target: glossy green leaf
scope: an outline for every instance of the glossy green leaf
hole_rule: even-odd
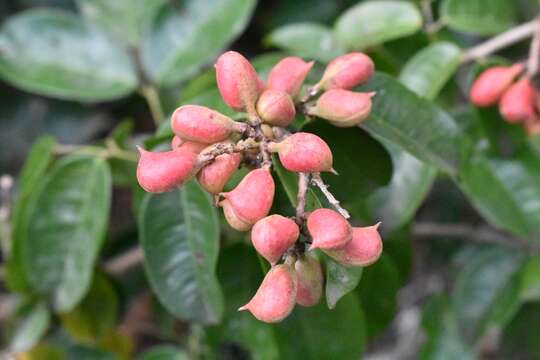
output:
[[[363,271],[363,267],[346,267],[335,261],[329,257],[325,257],[326,269],[326,283],[325,287],[326,301],[329,309],[334,309],[337,303],[341,298],[349,293],[356,288],[362,276]]]
[[[262,282],[263,274],[256,253],[253,248],[240,244],[228,248],[220,254],[220,259],[218,269],[219,278],[224,290],[226,302],[224,320],[219,326],[207,328],[207,333],[213,347],[218,349],[228,343],[232,343],[239,346],[250,354],[250,358],[256,360],[270,360],[279,358],[279,351],[272,326],[256,319],[247,311],[239,312],[238,308],[248,302],[253,296]],[[243,259],[240,265],[238,259]]]
[[[191,181],[175,191],[161,194],[148,194],[142,203],[139,216],[140,241],[145,255],[145,267],[151,286],[165,308],[177,317],[202,323],[216,323],[221,319],[223,312],[223,296],[215,274],[219,248],[219,227],[216,209],[213,207],[211,198],[204,192],[196,182]]]
[[[190,358],[186,352],[172,345],[160,345],[152,348],[146,351],[137,358],[139,360],[189,360]]]
[[[116,321],[118,316],[119,306],[117,295],[113,286],[104,274],[97,272],[93,278],[92,284],[86,296],[75,308],[70,311],[60,315],[61,321],[64,328],[72,337],[82,343],[87,343],[92,344],[98,341],[102,337],[113,331],[116,325]]]
[[[18,319],[15,330],[10,339],[10,343],[9,347],[12,352],[22,352],[31,348],[39,342],[41,338],[46,332],[49,326],[50,320],[50,312],[45,303],[39,302],[24,309],[21,313],[17,315]]]
[[[512,1],[504,0],[444,0],[441,4],[440,12],[442,21],[446,23],[451,27],[457,30],[483,35],[492,35],[503,31],[514,25],[516,18],[516,12],[515,5]]]
[[[456,173],[462,154],[461,145],[467,141],[466,135],[462,133],[455,120],[442,110],[430,102],[421,98],[387,75],[378,72],[369,84],[358,89],[362,91],[376,91],[371,115],[362,125],[371,135],[393,143],[417,158],[428,163],[445,172],[452,174]]]
[[[104,35],[71,13],[57,10],[36,9],[26,11],[9,19],[5,22],[0,31],[0,76],[9,83],[24,90],[59,98],[83,101],[99,101],[115,99],[131,93],[136,87],[138,82],[132,61],[124,50],[116,46]]]
[[[35,191],[44,176],[46,171],[53,159],[53,151],[56,143],[53,138],[46,136],[36,141],[29,153],[19,178],[19,191],[15,202],[11,221],[13,225],[13,239],[10,256],[7,261],[6,274],[6,278],[8,286],[15,291],[29,291],[29,286],[25,274],[21,258],[22,254],[21,250],[22,242],[20,234],[26,230],[21,222],[27,214],[29,208],[27,205],[31,196]]]
[[[433,100],[456,71],[460,63],[461,51],[457,46],[452,43],[446,42],[439,42],[432,44],[416,53],[416,55],[408,61],[400,73],[399,80],[411,90],[420,96]]]
[[[531,235],[536,237],[540,236],[540,167],[538,166],[539,158],[530,152],[516,155],[513,159],[502,159],[472,158],[462,169],[458,183],[474,206],[485,218],[496,226],[502,227],[522,236]]]
[[[335,25],[335,32],[338,42],[347,49],[361,49],[380,44],[387,41],[411,35],[420,30],[422,23],[422,17],[418,8],[413,3],[402,1],[397,1],[386,0],[382,1],[370,1],[362,2],[350,8],[339,17]]]
[[[480,336],[488,329],[493,326],[502,326],[507,322],[519,304],[519,272],[523,264],[523,254],[507,248],[492,247],[488,248],[481,248],[475,251],[458,274],[452,296],[452,306],[459,325],[460,331],[467,340],[473,341]]]
[[[524,305],[512,320],[505,328],[501,338],[499,356],[505,359],[536,359],[540,358],[540,343],[538,340],[540,337],[540,329],[538,325],[540,322],[540,302],[532,302]]]
[[[24,270],[31,285],[36,291],[49,297],[57,311],[69,311],[81,300],[90,286],[93,268],[104,237],[108,219],[111,193],[111,182],[110,171],[104,159],[76,156],[70,156],[57,163],[47,176],[43,179],[37,194],[28,205],[28,214],[20,225],[27,230],[21,235]]]
[[[266,37],[265,42],[270,45],[272,45],[298,56],[318,60],[324,62],[328,62],[335,57],[342,54],[346,51],[337,44],[334,34],[331,29],[323,25],[315,23],[296,23],[283,26],[273,31]]]
[[[170,85],[186,79],[194,74],[198,69],[214,60],[224,48],[242,32],[249,20],[256,3],[256,0],[190,0],[183,2],[178,9],[171,6],[160,9],[147,35],[143,39],[142,56],[143,66],[148,75],[155,81],[163,85]]]
[[[313,307],[305,307],[297,306],[291,315],[281,323],[276,326],[276,333],[278,337],[281,354],[280,359],[331,360],[335,359],[346,360],[359,359],[364,350],[366,333],[364,315],[358,300],[353,293],[343,298],[334,310],[329,310],[323,302]]]
[[[396,314],[397,308],[397,297],[400,286],[400,277],[399,272],[391,257],[384,253],[376,263],[364,268],[361,281],[357,289],[360,301],[365,312],[367,332],[368,338],[372,338],[385,330],[391,322]]]
[[[137,46],[147,26],[158,8],[166,2],[166,0],[116,0],[112,1],[106,0],[77,0],[78,5],[81,12],[86,18],[100,27],[100,28],[114,36],[117,41],[125,42],[132,46]]]

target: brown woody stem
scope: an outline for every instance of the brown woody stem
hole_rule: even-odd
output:
[[[312,180],[311,178],[312,183],[318,187],[325,196],[329,202],[344,218],[349,219],[350,215],[348,211],[342,207],[341,207],[340,203],[328,189],[328,185],[325,184],[319,173],[312,173]]]

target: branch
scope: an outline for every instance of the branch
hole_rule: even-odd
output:
[[[127,251],[105,262],[104,267],[107,272],[114,275],[121,275],[142,263],[144,256],[141,246],[135,246]]]
[[[449,224],[427,223],[416,223],[413,227],[412,232],[413,236],[422,238],[437,237],[443,237],[464,238],[478,243],[502,245],[503,246],[530,250],[530,245],[528,241],[524,239],[505,234],[490,227],[486,226],[473,226],[465,224]]]
[[[237,152],[241,152],[259,147],[260,143],[251,138],[246,139],[238,141],[237,143],[217,143],[209,149],[204,151],[198,156],[197,163],[192,173],[197,173],[201,168],[213,161],[219,156],[225,154],[231,154]]]
[[[531,42],[528,61],[527,70],[529,77],[531,77],[537,74],[539,69],[540,55],[540,21],[538,21],[536,25],[534,34],[533,39]]]
[[[466,62],[484,58],[489,55],[533,35],[536,31],[540,20],[536,19],[513,28],[478,45],[467,50],[462,57],[461,62],[464,63]]]
[[[296,221],[298,225],[302,225],[305,218],[305,213],[306,197],[308,188],[309,180],[309,173],[299,173],[298,188],[297,200],[296,213]]]
[[[157,127],[162,122],[165,117],[164,112],[161,106],[159,95],[155,87],[151,85],[141,85],[139,90],[140,94],[144,97],[148,105],[154,122]]]
[[[12,201],[11,194],[14,184],[14,180],[12,176],[8,175],[2,175],[0,178],[0,232],[1,230],[0,238],[2,241],[1,247],[5,257],[9,255],[11,248],[11,225],[9,220],[11,215],[11,211]]]
[[[349,219],[350,215],[347,210],[340,206],[340,202],[333,196],[328,189],[328,186],[324,182],[319,173],[312,173],[312,180],[311,178],[312,183],[316,185],[321,191],[325,196],[329,202],[344,218]]]

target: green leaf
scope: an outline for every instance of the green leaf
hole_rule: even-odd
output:
[[[151,349],[146,351],[137,358],[139,360],[189,360],[190,358],[186,352],[172,345],[160,345],[151,348]]]
[[[508,359],[536,359],[540,358],[540,343],[538,340],[540,337],[540,330],[538,326],[540,322],[540,303],[534,302],[525,304],[510,323],[505,327],[500,345],[500,349],[499,353],[501,358]]]
[[[55,140],[47,135],[37,140],[32,147],[23,167],[19,179],[19,191],[14,206],[11,222],[13,225],[13,239],[11,251],[7,264],[6,273],[7,284],[12,290],[21,292],[29,290],[29,284],[24,272],[21,248],[22,242],[20,234],[26,230],[21,223],[22,219],[27,215],[28,209],[27,205],[31,196],[35,191],[44,176],[46,171],[53,159],[53,151],[56,144]]]
[[[338,45],[332,30],[322,24],[307,23],[296,23],[283,26],[271,32],[265,39],[265,43],[285,50],[295,55],[324,62],[328,62],[332,59],[344,53],[346,51]]]
[[[368,84],[358,89],[362,91],[377,91],[370,117],[363,123],[363,127],[373,136],[393,143],[417,158],[430,164],[445,172],[452,174],[456,173],[462,155],[462,144],[467,145],[468,138],[461,131],[455,120],[442,110],[430,102],[421,98],[387,75],[378,72]]]
[[[400,73],[399,80],[411,90],[420,96],[433,100],[456,71],[460,63],[461,51],[457,46],[452,43],[446,42],[439,42],[430,45],[416,53],[416,55],[408,61]]]
[[[257,360],[270,360],[279,358],[278,347],[272,326],[256,319],[248,312],[239,312],[238,308],[248,302],[256,292],[263,279],[263,273],[255,252],[253,248],[240,244],[228,248],[221,254],[218,269],[219,278],[225,294],[226,303],[224,320],[219,326],[207,328],[207,333],[213,348],[220,348],[229,343],[233,343],[241,347],[250,353],[250,358]],[[238,259],[243,259],[240,264]]]
[[[520,297],[525,301],[536,301],[540,300],[540,255],[536,255],[529,258],[525,264],[521,273],[521,293]]]
[[[392,157],[394,170],[391,182],[388,186],[378,190],[369,198],[370,207],[375,209],[375,217],[382,220],[383,229],[393,229],[404,224],[411,219],[431,188],[437,173],[434,167],[419,160],[413,156],[388,142],[383,142]],[[455,45],[445,42],[439,42],[431,45],[423,49],[408,61],[401,72],[399,79],[408,88],[420,96],[433,100],[458,68],[461,51]]]
[[[516,18],[516,10],[513,2],[506,0],[446,0],[442,2],[440,9],[441,21],[446,23],[451,27],[457,30],[483,35],[492,35],[503,31],[514,25]]]
[[[462,339],[455,316],[452,312],[446,297],[433,297],[424,308],[422,322],[427,338],[422,348],[420,355],[420,359],[425,360],[471,360],[475,359],[473,351]]]
[[[90,286],[93,267],[104,237],[109,211],[111,192],[111,176],[107,164],[103,159],[77,156],[70,156],[57,163],[44,179],[36,195],[28,206],[28,216],[22,220],[22,227],[27,230],[21,236],[24,269],[31,285],[37,292],[48,295],[57,311],[69,311],[81,300]]]
[[[104,35],[82,21],[72,13],[56,10],[36,9],[27,11],[12,17],[4,23],[0,31],[0,76],[9,83],[24,90],[58,98],[85,101],[103,101],[122,97],[130,93],[136,88],[138,81],[131,59],[122,49],[117,47]]]
[[[502,227],[516,234],[524,236],[531,235],[538,237],[540,233],[540,167],[538,167],[538,157],[528,152],[518,154],[511,159],[473,158],[465,165],[461,171],[458,183],[477,210],[489,221],[495,226]]]
[[[191,181],[175,191],[161,194],[147,194],[141,206],[139,220],[140,241],[145,255],[145,267],[151,286],[166,309],[179,318],[204,323],[216,323],[221,319],[223,312],[223,295],[215,275],[219,246],[219,227],[216,209],[213,207],[211,198],[204,192],[196,182]]]
[[[73,338],[82,343],[93,344],[97,342],[100,338],[111,333],[115,329],[119,307],[117,295],[113,286],[104,274],[97,272],[94,276],[91,287],[85,297],[75,308],[68,312],[61,314],[60,317],[63,327]]]
[[[125,42],[132,46],[138,46],[144,31],[158,8],[164,4],[167,0],[117,0],[113,1],[103,0],[77,0],[78,5],[81,12],[88,20],[94,23],[107,32],[113,35],[117,41]]]
[[[313,307],[306,307],[297,306],[291,315],[275,328],[279,341],[281,359],[330,360],[337,359],[344,360],[360,358],[365,346],[365,319],[360,305],[354,294],[350,294],[341,300],[334,310],[328,310],[323,302]]]
[[[186,79],[195,74],[198,69],[214,60],[220,52],[242,32],[249,20],[256,4],[255,0],[190,0],[182,2],[179,10],[166,5],[158,13],[148,33],[143,39],[142,58],[144,69],[153,80],[162,85],[171,85]]]
[[[325,286],[326,301],[329,309],[334,309],[337,303],[342,297],[346,295],[356,288],[362,276],[363,268],[361,267],[346,267],[335,261],[329,257],[325,256],[326,270],[326,288]]]
[[[372,338],[385,330],[394,318],[397,310],[397,296],[400,285],[400,275],[398,270],[391,257],[384,253],[375,264],[364,268],[361,281],[357,289],[361,303],[366,315],[366,325],[368,338]]]
[[[332,150],[334,160],[333,167],[340,175],[329,174],[323,174],[323,178],[330,187],[333,194],[347,207],[352,203],[357,202],[378,188],[389,183],[392,173],[392,165],[390,156],[384,147],[363,130],[357,127],[346,129],[336,127],[324,120],[319,120],[305,125],[302,130],[318,135],[329,145]]]
[[[339,43],[347,49],[362,49],[383,43],[387,41],[411,35],[421,29],[422,23],[422,17],[418,9],[414,4],[403,1],[369,1],[360,3],[350,8],[339,17],[335,25],[335,33]]]
[[[468,259],[465,265],[458,274],[452,296],[452,306],[459,324],[460,331],[466,339],[473,341],[483,334],[489,328],[495,326],[499,327],[504,325],[516,309],[520,302],[519,297],[519,280],[520,270],[523,264],[523,254],[506,248],[494,247],[477,249]]]
[[[17,316],[19,319],[15,328],[15,330],[10,339],[10,350],[17,353],[25,351],[33,347],[39,342],[41,338],[46,332],[49,326],[50,320],[50,313],[45,303],[39,302],[24,308]]]

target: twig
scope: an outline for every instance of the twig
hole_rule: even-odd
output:
[[[159,125],[165,117],[163,109],[162,109],[158,93],[155,87],[151,85],[142,85],[140,88],[140,93],[145,99],[148,105],[154,122],[156,126],[160,126]]]
[[[537,74],[539,69],[540,55],[540,21],[537,21],[536,27],[533,38],[531,42],[528,61],[527,70],[527,74],[531,77]]]
[[[462,63],[484,58],[489,55],[497,51],[513,44],[533,35],[536,31],[540,20],[536,19],[513,28],[478,45],[468,49],[461,58]]]
[[[298,188],[297,198],[296,215],[296,221],[298,225],[302,225],[305,218],[305,213],[306,197],[308,188],[309,180],[309,173],[299,173]]]
[[[0,178],[0,232],[1,230],[0,238],[2,241],[2,249],[4,252],[4,256],[7,257],[10,252],[11,248],[11,225],[9,221],[11,215],[12,195],[12,189],[14,184],[14,180],[12,176],[8,175],[2,175]]]
[[[311,178],[312,183],[316,185],[321,191],[325,196],[329,202],[344,218],[349,219],[350,215],[347,210],[340,206],[340,202],[334,197],[328,189],[328,187],[321,178],[320,173],[312,173],[312,180]]]
[[[125,150],[120,148],[112,141],[106,141],[106,147],[87,145],[57,144],[54,149],[54,153],[57,155],[65,155],[74,153],[87,154],[102,156],[106,158],[114,158],[137,162],[138,158],[136,152]],[[111,146],[111,143],[114,143],[114,146]]]
[[[440,19],[435,21],[433,13],[431,4],[432,0],[421,0],[421,9],[425,19],[425,23],[424,28],[425,32],[429,34],[433,34],[440,30],[446,24]]]
[[[229,154],[237,152],[242,152],[248,150],[257,148],[260,146],[260,142],[256,141],[252,138],[247,139],[238,141],[237,143],[218,143],[214,145],[208,150],[203,151],[199,156],[197,165],[195,166],[194,173],[195,173],[201,168],[211,162],[217,157],[224,154]]]
[[[530,250],[530,243],[524,239],[505,234],[486,226],[473,226],[465,224],[449,224],[427,223],[416,223],[411,231],[413,235],[420,238],[437,237],[450,237],[454,238],[459,237],[475,242],[487,244],[495,244],[510,247]]]
[[[107,272],[114,275],[120,275],[139,265],[144,260],[144,256],[141,246],[136,246],[131,249],[123,253],[116,257],[105,262],[104,267]]]

